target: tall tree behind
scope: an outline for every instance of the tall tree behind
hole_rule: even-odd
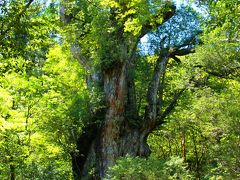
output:
[[[156,52],[156,61],[153,68],[152,76],[149,80],[147,90],[145,91],[146,103],[144,117],[139,116],[137,109],[134,76],[135,64],[138,59],[137,52],[137,46],[141,38],[148,33],[155,30],[174,15],[176,8],[172,2],[168,1],[147,1],[143,0],[123,1],[105,0],[91,2],[87,1],[71,2],[63,2],[60,12],[62,20],[65,24],[63,36],[72,44],[72,52],[79,61],[89,71],[88,86],[91,93],[100,95],[97,89],[103,92],[103,97],[100,102],[102,108],[90,108],[92,117],[85,126],[83,133],[79,138],[77,144],[78,151],[72,152],[73,170],[76,179],[83,177],[87,177],[89,172],[95,169],[95,174],[99,177],[105,177],[108,167],[113,165],[117,158],[128,154],[134,156],[148,156],[150,153],[146,140],[150,132],[161,124],[161,120],[173,109],[179,97],[185,89],[183,89],[176,93],[172,100],[165,110],[160,114],[157,106],[162,99],[162,97],[159,93],[164,81],[164,75],[169,59],[180,60],[175,56],[184,55],[192,52],[191,45],[193,38],[187,39],[185,43],[173,47],[169,46],[164,47]],[[162,37],[163,44],[166,38]]]

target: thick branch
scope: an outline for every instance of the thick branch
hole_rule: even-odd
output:
[[[160,55],[157,61],[151,82],[150,82],[147,94],[147,100],[148,106],[146,107],[144,121],[143,128],[150,132],[155,126],[156,121],[157,109],[157,104],[158,98],[157,100],[157,95],[159,88],[160,83],[160,79],[163,75],[166,69],[166,66],[169,58],[167,54],[163,54],[161,55]]]
[[[172,49],[166,49],[162,50],[162,53],[157,62],[154,72],[152,80],[149,86],[147,96],[147,100],[148,106],[146,107],[145,114],[144,123],[143,125],[146,130],[150,132],[159,125],[159,122],[163,122],[162,121],[174,108],[177,103],[177,101],[186,88],[186,87],[179,91],[174,97],[170,104],[160,116],[160,118],[158,118],[158,113],[161,111],[157,110],[161,108],[156,106],[159,105],[159,99],[157,99],[158,93],[159,92],[160,92],[159,96],[161,102],[162,101],[161,97],[163,96],[164,86],[163,88],[164,82],[164,74],[166,70],[166,66],[169,58],[173,58],[177,61],[180,62],[180,60],[174,55],[186,55],[190,53],[193,53],[195,51],[190,47],[183,49],[174,48]],[[160,81],[161,78],[161,83]],[[156,119],[161,119],[159,120]]]
[[[157,109],[157,113],[156,111],[157,115],[161,112],[161,110],[163,102],[163,97],[165,85],[165,80],[166,70],[165,70],[161,78],[158,92],[158,96]]]
[[[175,56],[183,56],[187,55],[191,53],[195,53],[195,49],[192,48],[194,47],[189,46],[189,47],[181,49],[175,48],[170,49],[169,56],[169,58],[173,58],[177,63],[181,63],[181,60],[177,57]]]
[[[188,48],[178,49],[174,49],[171,51],[169,56],[172,58],[172,57],[177,56],[183,56],[187,55],[191,53],[195,53],[195,50],[191,47],[186,47]]]
[[[195,53],[195,51],[194,47],[197,43],[196,38],[197,35],[201,33],[201,31],[197,31],[199,32],[196,32],[196,34],[194,34],[190,37],[186,39],[179,45],[177,45],[172,48],[170,48],[169,55],[170,53],[169,57],[174,59],[175,61],[179,63],[181,62],[179,58],[175,57],[178,56],[184,56],[191,53]]]
[[[195,32],[196,33],[190,34],[192,35],[181,42],[181,44],[175,46],[176,49],[185,48],[183,47],[192,46],[197,44],[201,44],[202,43],[201,40],[197,39],[197,36],[203,32],[202,30],[199,30]]]
[[[160,92],[161,94],[159,94],[160,99],[163,94],[163,89],[161,89],[164,83],[164,77],[163,77],[166,70],[166,66],[169,58],[174,58],[179,61],[180,60],[174,56],[177,55],[186,55],[190,53],[193,53],[194,51],[191,46],[190,48],[180,49],[174,48],[167,50],[169,49],[163,49],[160,55],[155,68],[152,80],[150,83],[148,90],[147,96],[147,100],[148,106],[146,107],[144,121],[143,127],[148,131],[150,132],[159,124],[155,121],[157,121],[157,117],[158,109],[161,109],[160,108],[156,106],[159,104],[159,99],[157,99],[158,93],[160,88]],[[160,119],[164,119],[174,108],[176,104],[178,99],[186,88],[185,88],[178,93],[174,97],[172,101],[168,107],[162,114]],[[161,78],[161,83],[160,81]]]
[[[77,41],[77,38],[71,45],[71,52],[73,55],[85,69],[90,71],[91,69],[91,63],[90,58],[82,53],[82,51],[80,45]],[[73,19],[78,19],[75,17],[71,14],[67,14],[66,11],[66,7],[62,4],[59,12],[61,21],[65,24],[69,24]],[[84,28],[84,25],[81,26]],[[84,24],[86,23],[84,22],[83,22]]]

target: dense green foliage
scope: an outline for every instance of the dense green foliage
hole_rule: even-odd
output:
[[[41,76],[28,75],[26,71],[22,72],[7,72],[1,77],[0,100],[1,104],[0,108],[1,114],[1,142],[0,146],[1,152],[1,178],[7,177],[9,173],[15,173],[17,178],[27,178],[34,177],[42,179],[57,178],[66,178],[70,177],[71,167],[68,152],[74,148],[74,143],[77,135],[81,129],[81,118],[84,118],[87,103],[84,103],[88,98],[87,94],[82,94],[86,86],[82,78],[84,73],[81,69],[76,61],[72,61],[58,46],[50,49],[43,67],[38,71],[41,71]],[[12,63],[15,59],[18,63],[16,68],[19,68],[26,63],[22,58],[16,58],[11,60]],[[78,109],[82,109],[79,113]]]
[[[108,68],[114,63],[115,57],[126,56],[123,52],[112,51],[112,47],[118,48],[119,44],[112,37],[118,37],[118,29],[113,29],[106,19],[110,17],[107,7],[115,8],[117,12],[121,10],[121,6],[113,0],[92,1],[91,6],[72,6],[73,1],[65,2],[68,7],[69,12],[76,12],[74,22],[63,27],[58,16],[59,5],[43,1],[5,0],[0,2],[0,142],[0,179],[72,179],[71,158],[70,153],[76,151],[76,140],[82,132],[82,128],[87,125],[92,112],[102,108],[102,94],[95,89],[89,92],[86,81],[86,75],[101,66]],[[199,1],[198,8],[203,8],[200,14],[189,7],[181,7],[173,18],[148,36],[149,48],[139,44],[139,51],[136,66],[136,71],[132,73],[136,81],[136,90],[139,116],[144,116],[144,110],[146,103],[145,93],[149,84],[145,84],[151,77],[147,75],[152,72],[156,59],[155,53],[158,48],[175,48],[184,44],[195,48],[195,52],[186,56],[170,60],[165,76],[165,85],[166,89],[163,94],[163,111],[178,91],[185,89],[178,103],[169,116],[165,117],[160,127],[149,136],[148,140],[152,153],[149,159],[128,156],[120,158],[113,167],[109,169],[108,176],[112,179],[240,179],[240,173],[240,87],[239,76],[240,62],[239,21],[240,5],[238,0],[222,0],[214,1]],[[131,9],[123,14],[118,14],[118,26],[124,26],[125,38],[139,36],[143,22],[150,18],[151,14],[145,7],[148,1],[139,0],[124,1]],[[77,38],[78,43],[84,45],[81,53],[90,59],[85,62],[78,62],[71,53],[70,42],[74,42]],[[168,10],[168,6],[162,7],[160,1],[153,1],[157,9],[162,8],[162,13]],[[107,10],[100,13],[95,6],[100,4]],[[93,65],[94,69],[88,69],[89,64]],[[135,46],[134,42],[129,42],[129,46]],[[208,13],[201,18],[203,11]],[[83,34],[87,34],[87,38],[83,39]],[[128,21],[123,20],[132,15]],[[85,16],[88,12],[92,16]],[[158,22],[151,22],[153,26]],[[189,38],[194,34],[194,39]]]
[[[81,129],[80,119],[85,117],[86,102],[88,98],[87,94],[80,93],[86,88],[84,80],[84,72],[77,62],[72,60],[69,52],[63,51],[55,41],[56,24],[59,20],[56,8],[53,4],[47,7],[37,1],[30,5],[24,3],[24,1],[4,1],[1,5],[1,35],[0,70],[1,74],[0,81],[0,163],[0,179],[69,179],[71,176],[71,168],[70,157],[68,152],[74,148],[74,138]],[[78,107],[82,107],[83,110],[79,111]],[[20,12],[16,16],[16,12]]]
[[[157,159],[150,159],[148,160],[136,157],[136,158],[129,157],[121,158],[117,161],[117,165],[116,165],[110,169],[109,173],[109,177],[112,179],[166,179],[182,179],[184,180],[193,179],[193,177],[190,173],[186,168],[186,166],[181,158],[173,156],[171,158],[166,161],[164,161]]]

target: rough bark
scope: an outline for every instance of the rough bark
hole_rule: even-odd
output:
[[[126,63],[120,64],[116,67],[105,72],[104,77],[104,90],[106,98],[107,111],[105,117],[105,121],[101,129],[101,139],[99,140],[99,144],[101,147],[100,153],[99,153],[101,161],[100,164],[101,170],[100,175],[103,176],[109,166],[113,165],[114,161],[118,156],[119,150],[118,146],[121,129],[122,124],[123,124],[125,119],[124,115],[125,111],[125,105],[127,101],[126,67]]]
[[[142,132],[139,127],[131,123],[131,118],[137,118],[136,111],[136,105],[134,95],[135,97],[133,81],[130,76],[127,63],[119,63],[113,68],[106,70],[103,76],[106,107],[106,112],[100,113],[104,115],[103,122],[100,128],[90,127],[84,131],[87,133],[83,133],[79,139],[78,144],[78,152],[72,154],[74,177],[76,179],[94,179],[106,177],[106,174],[108,167],[112,166],[117,158],[128,154],[134,156],[149,156],[149,150],[146,142],[146,138],[142,138]],[[93,171],[94,167],[96,176],[94,175],[89,175],[89,172]]]

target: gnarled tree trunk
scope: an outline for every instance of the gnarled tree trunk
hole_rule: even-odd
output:
[[[162,15],[162,10],[158,13],[153,14],[149,20],[145,20],[141,26],[141,30],[137,36],[132,34],[125,34],[125,21],[133,15],[126,16],[122,22],[116,22],[120,13],[114,8],[107,10],[110,14],[108,18],[109,24],[108,33],[104,32],[105,37],[104,40],[111,38],[111,42],[115,47],[102,43],[102,41],[96,41],[96,43],[100,43],[98,47],[104,47],[104,53],[99,53],[104,62],[109,60],[110,64],[100,70],[102,73],[102,79],[104,86],[103,90],[105,97],[104,101],[105,105],[105,109],[98,112],[92,115],[93,121],[101,117],[101,123],[98,127],[95,123],[90,123],[86,125],[77,143],[77,151],[71,153],[74,179],[92,179],[107,178],[107,169],[114,164],[117,158],[126,155],[147,157],[151,153],[146,141],[149,134],[157,125],[157,113],[158,96],[160,81],[164,79],[163,77],[169,57],[169,53],[160,54],[153,74],[152,80],[149,84],[149,88],[147,94],[147,103],[145,117],[141,119],[137,113],[136,97],[134,83],[134,79],[131,75],[131,70],[134,70],[134,59],[136,55],[136,48],[138,43],[143,36],[172,17],[175,12],[175,6],[170,3],[166,3],[166,13]],[[85,57],[81,51],[81,47],[77,44],[72,45],[72,52],[74,55],[85,68],[91,71],[90,57]],[[72,14],[66,15],[63,6],[61,9],[61,15],[63,22],[67,23],[71,22]],[[127,2],[120,5],[124,8],[120,9],[124,15],[129,9],[126,5]],[[110,60],[111,56],[115,57],[113,61]],[[160,16],[163,20],[159,21]],[[84,34],[80,38],[84,38]]]
[[[75,179],[101,178],[106,177],[106,174],[108,167],[112,166],[117,158],[125,155],[140,156],[149,156],[149,149],[147,145],[145,131],[142,131],[142,127],[132,124],[130,118],[136,118],[133,120],[137,121],[136,108],[136,104],[134,103],[135,93],[133,93],[134,86],[132,80],[128,75],[128,64],[126,63],[120,63],[105,71],[103,76],[106,108],[106,111],[103,111],[104,117],[103,124],[97,129],[93,129],[96,127],[90,127],[86,129],[87,133],[83,133],[78,143],[79,152],[75,154],[72,154],[73,164],[73,170],[75,173]],[[89,175],[94,169],[98,177],[93,175]]]

